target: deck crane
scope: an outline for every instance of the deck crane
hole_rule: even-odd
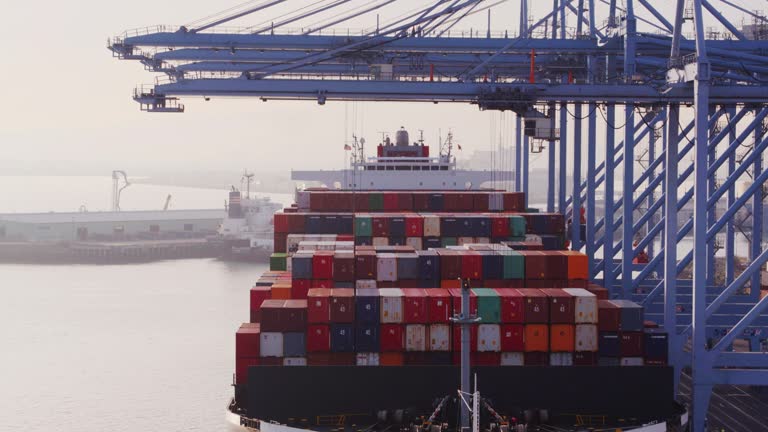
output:
[[[693,430],[702,432],[713,385],[731,383],[768,385],[768,359],[758,349],[768,330],[768,297],[760,299],[758,274],[768,259],[768,251],[762,248],[762,188],[768,178],[763,159],[768,137],[762,125],[768,114],[768,18],[733,0],[556,0],[552,2],[512,1],[520,7],[519,21],[511,15],[502,32],[458,29],[470,17],[499,5],[487,0],[434,0],[395,18],[384,18],[414,7],[412,1],[377,1],[372,9],[356,1],[339,1],[283,12],[293,1],[260,0],[193,26],[136,29],[109,40],[108,47],[116,58],[141,62],[149,71],[164,75],[152,85],[135,89],[134,98],[143,110],[154,112],[184,112],[180,98],[229,96],[312,101],[389,101],[475,104],[482,110],[515,112],[516,189],[528,191],[528,142],[544,139],[548,156],[548,211],[586,208],[586,239],[575,229],[570,232],[572,248],[587,252],[591,279],[611,289],[611,295],[644,303],[648,318],[662,324],[670,334],[670,359],[678,377],[685,366],[692,369]],[[753,238],[749,252],[751,263],[739,276],[735,271],[735,216],[746,205],[753,207]],[[715,283],[717,238],[725,231],[725,283]],[[230,30],[219,29],[222,24],[259,16],[261,24]],[[665,244],[641,267],[631,262],[641,251]],[[737,198],[734,186],[750,170],[754,183]],[[732,352],[732,344],[736,338],[748,340],[751,352]],[[353,32],[339,26],[365,19],[369,28]],[[748,14],[753,27],[740,27],[733,18]],[[693,281],[677,277],[691,263]],[[689,207],[694,209],[678,226],[679,215]],[[644,154],[645,166],[636,166],[635,154]],[[566,191],[566,173],[571,174],[573,187]],[[742,159],[735,156],[743,147],[749,150]],[[678,248],[692,234],[691,246]],[[714,128],[721,120],[728,120],[723,128]]]

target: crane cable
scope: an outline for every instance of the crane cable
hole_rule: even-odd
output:
[[[264,6],[270,2],[267,0],[249,0],[226,9],[209,15],[193,21],[186,24],[185,27],[190,28],[199,26],[204,23],[212,21],[217,18],[227,14],[232,15],[241,10],[246,8],[260,3],[261,2]]]

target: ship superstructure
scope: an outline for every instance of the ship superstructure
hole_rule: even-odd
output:
[[[273,228],[272,219],[275,212],[281,209],[283,206],[267,197],[250,196],[250,192],[244,196],[240,191],[233,189],[229,194],[227,205],[227,214],[218,230],[220,240],[224,241],[226,245],[226,254],[227,258],[250,260],[266,259],[273,250]]]

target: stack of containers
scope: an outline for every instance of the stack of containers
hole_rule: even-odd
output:
[[[573,365],[578,366],[592,366],[597,364],[598,360],[598,303],[597,296],[582,288],[567,288],[562,290],[572,297],[574,304],[575,341],[573,359]]]
[[[261,364],[260,347],[260,324],[256,323],[246,323],[241,325],[236,334],[236,356],[235,379],[235,384],[245,384],[247,381],[247,374],[249,366],[257,366]]]
[[[524,297],[518,290],[511,288],[496,288],[495,290],[499,297],[500,309],[500,323],[501,321],[500,334],[501,338],[500,345],[501,351],[500,364],[503,366],[522,366],[525,364],[524,357],[525,348],[524,339]]]
[[[404,310],[403,305],[404,295],[401,289],[397,288],[381,288],[379,291],[380,303],[379,307],[380,311],[380,364],[388,366],[400,365],[404,364],[404,353],[406,346],[406,329],[403,323]]]
[[[290,366],[307,364],[306,349],[307,311],[308,307],[307,300],[279,300],[271,299],[263,302],[261,308],[260,337],[259,353],[261,365],[281,365]]]
[[[644,364],[644,355],[643,344],[645,337],[643,332],[644,326],[643,307],[633,302],[624,300],[599,300],[598,305],[599,321],[599,351],[600,355],[599,364],[605,366],[639,366]]]
[[[523,312],[524,332],[524,365],[536,365],[540,366],[549,364],[549,301],[547,295],[539,289],[528,289],[517,289],[522,294],[524,303]]]

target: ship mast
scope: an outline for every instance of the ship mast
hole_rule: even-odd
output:
[[[462,293],[461,313],[451,318],[453,322],[461,326],[461,387],[458,393],[461,407],[460,432],[469,432],[472,419],[471,415],[474,410],[475,423],[479,422],[479,413],[477,409],[471,409],[465,397],[473,395],[475,399],[473,405],[478,405],[477,394],[471,394],[470,378],[471,368],[470,360],[471,344],[470,326],[480,321],[480,317],[470,316],[470,291],[469,278],[462,281]]]

